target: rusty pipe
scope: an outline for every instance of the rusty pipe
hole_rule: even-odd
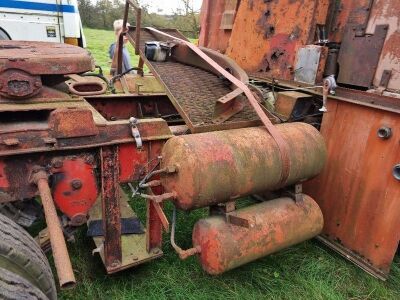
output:
[[[191,256],[198,254],[201,252],[201,247],[199,246],[184,250],[176,244],[175,239],[176,218],[176,208],[174,205],[173,209],[172,226],[171,231],[170,242],[175,251],[178,253],[180,260],[184,260]]]
[[[42,170],[40,170],[32,175],[32,182],[36,184],[38,188],[44,210],[46,222],[48,229],[52,251],[59,281],[60,287],[64,289],[74,287],[76,282],[66,244],[61,226],[52,197],[48,181],[48,176],[46,172]]]

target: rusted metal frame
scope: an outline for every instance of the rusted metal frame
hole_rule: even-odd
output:
[[[338,87],[335,89],[336,94],[335,96],[329,95],[328,100],[331,99],[347,102],[359,105],[378,109],[395,113],[400,113],[400,101],[395,98],[362,91],[355,90]],[[321,89],[315,88],[309,88],[308,89],[309,85],[301,83],[290,81],[282,80],[276,81],[272,78],[258,77],[254,75],[250,77],[259,81],[265,82],[267,84],[273,85],[279,89],[279,87],[286,88],[295,89],[299,89],[303,92],[323,97],[322,96]],[[307,90],[302,89],[306,87]]]
[[[352,251],[336,242],[332,241],[328,238],[323,235],[318,235],[320,236],[315,237],[321,242],[341,255],[362,269],[371,275],[378,279],[385,281],[388,279],[389,274],[383,272],[379,269],[373,266],[368,260]]]
[[[94,61],[85,48],[75,47],[67,44],[30,41],[0,40],[1,47],[0,58],[2,63],[0,67],[0,73],[8,69],[15,69],[24,71],[32,75],[53,75],[80,74],[94,69]]]
[[[64,236],[54,203],[51,190],[49,186],[48,177],[47,173],[38,166],[31,176],[31,181],[37,185],[45,214],[45,217],[55,264],[58,277],[61,288],[72,288],[76,282]]]
[[[122,72],[122,64],[123,38],[124,36],[127,32],[128,31],[126,27],[129,13],[129,9],[131,5],[136,13],[136,26],[137,30],[136,31],[135,54],[138,55],[139,53],[140,41],[140,37],[141,15],[141,8],[134,3],[134,2],[130,0],[126,0],[124,12],[123,23],[122,31],[118,38],[118,50],[117,48],[118,53],[117,70],[117,74],[121,74]]]
[[[117,53],[117,71],[115,75],[121,74],[122,73],[123,53],[123,39],[126,31],[126,27],[129,10],[129,3],[130,2],[126,1],[124,12],[123,23],[122,29],[118,37],[117,48],[116,50],[115,48],[115,53]]]
[[[242,121],[231,123],[224,123],[216,125],[203,125],[193,124],[186,111],[181,107],[180,102],[174,101],[174,105],[190,128],[193,133],[212,131],[217,129],[220,130],[253,126],[258,126],[261,122],[258,120]],[[197,67],[219,76],[219,73],[202,61],[202,59],[197,56],[184,45],[179,45],[174,48],[174,59],[181,63]],[[227,57],[223,56],[215,51],[208,49],[201,49],[204,51],[223,67],[228,68],[232,71],[234,76],[244,82],[248,83],[248,77],[246,73],[237,67],[236,63],[232,61]],[[151,63],[147,60],[142,51],[141,56],[157,79],[162,82],[164,81],[160,76]],[[170,99],[175,99],[168,87],[167,86],[166,92]],[[128,34],[128,38],[133,45],[134,43],[134,34]],[[155,35],[153,34],[155,39],[166,40],[165,36]]]
[[[366,32],[367,27],[370,19],[372,8],[373,8],[374,0],[369,0],[368,6],[364,8],[367,13],[366,13],[362,24],[357,24],[358,26],[356,36],[364,36]],[[351,12],[349,17],[350,19],[351,17]]]
[[[153,251],[153,249],[162,248],[162,230],[163,226],[168,232],[169,225],[168,221],[163,212],[162,209],[163,204],[157,203],[147,198],[146,203],[147,210],[146,225],[146,230],[147,234],[146,239],[146,247],[148,252]],[[158,157],[161,153],[162,148],[164,144],[163,142],[150,142],[148,148],[148,161],[151,161]],[[164,192],[162,186],[158,186],[148,189],[149,193],[160,195]],[[159,178],[159,176],[155,176],[155,180]]]
[[[49,145],[46,143],[45,139],[51,137],[47,130],[36,131],[35,134],[36,138],[32,139],[32,132],[21,132],[17,134],[14,133],[0,134],[0,142],[11,137],[20,139],[22,141],[30,141],[28,142],[24,142],[21,147],[17,148],[16,146],[4,146],[0,144],[0,157],[2,157],[19,154],[28,154],[42,152],[65,150],[73,150],[93,148],[118,144],[133,143],[134,141],[128,122],[124,123],[107,126],[98,126],[99,130],[99,135],[92,137],[87,137],[67,138],[57,139],[57,143]],[[156,136],[145,138],[142,141],[159,140],[165,140],[173,136],[176,132],[179,133],[182,131],[182,126],[170,126],[171,132],[171,136]]]
[[[162,78],[159,75],[153,66],[149,63],[147,59],[144,55],[144,53],[141,53],[141,57],[144,62],[148,67],[150,71],[155,77],[158,81],[163,82]],[[195,132],[193,125],[190,120],[190,119],[177,102],[176,104],[179,109],[178,110],[183,119],[184,119],[185,123],[189,125],[191,132]],[[173,99],[174,97],[171,91],[165,85],[165,91],[167,95],[170,99]],[[136,41],[128,33],[128,39],[134,46],[136,42]]]
[[[105,93],[107,89],[107,84],[103,81],[101,81],[91,80],[86,77],[78,75],[79,74],[68,74],[70,75],[65,75],[65,77],[70,79],[75,82],[71,82],[71,84],[68,84],[69,91],[73,94],[80,96],[88,96],[101,95]],[[98,87],[94,90],[90,91],[80,91],[76,89],[83,86],[93,86],[91,87],[93,90],[93,87]]]
[[[104,241],[104,251],[105,263],[107,270],[112,270],[120,267],[122,260],[121,229],[120,193],[119,180],[118,146],[111,146],[107,147],[102,147],[100,151],[101,161],[101,173],[102,195],[102,212]]]
[[[249,102],[258,116],[273,138],[280,150],[280,154],[283,167],[281,176],[280,181],[282,185],[287,179],[289,175],[290,165],[288,144],[283,138],[279,131],[275,127],[265,113],[256,99],[247,85],[239,80],[231,74],[224,69],[201,50],[190,42],[179,39],[171,35],[166,34],[160,31],[153,28],[146,28],[151,31],[168,37],[174,40],[177,40],[184,44],[201,57],[204,61],[210,65],[218,72],[230,81],[234,85],[242,90],[246,96]]]
[[[213,119],[213,123],[220,124],[227,120],[234,115],[243,110],[244,105],[238,97],[244,92],[238,88],[230,93],[218,99],[215,104]]]
[[[199,38],[199,45],[208,45],[209,38],[209,28],[210,8],[210,1],[212,0],[203,0],[201,12],[202,11],[203,14],[205,11],[205,14],[201,16],[201,30]]]

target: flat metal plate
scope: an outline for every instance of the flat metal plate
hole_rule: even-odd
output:
[[[162,62],[147,61],[144,55],[144,46],[147,41],[160,40],[154,36],[147,29],[141,29],[141,56],[154,74],[161,82],[164,86],[169,97],[175,107],[182,116],[192,132],[200,132],[259,125],[259,121],[258,117],[246,100],[243,110],[221,124],[217,124],[213,123],[213,116],[216,101],[233,90],[227,84],[225,80],[208,71],[189,65],[170,60]],[[128,34],[132,41],[135,37],[135,29],[131,28]],[[172,30],[165,33],[181,38],[181,34],[176,34]]]
[[[362,87],[370,88],[372,84],[382,50],[388,29],[388,25],[377,25],[373,35],[368,35],[357,37],[355,28],[349,26],[346,29],[341,46],[338,59],[339,67],[339,71],[338,82],[340,83]]]
[[[368,269],[377,276],[386,277],[390,270],[391,264],[397,249],[400,237],[400,183],[393,175],[393,168],[400,160],[400,153],[398,149],[398,142],[400,138],[400,132],[395,130],[400,127],[400,115],[377,109],[333,99],[328,99],[328,113],[324,114],[321,128],[321,132],[327,144],[328,154],[328,160],[322,172],[314,179],[304,184],[304,192],[316,199],[324,215],[324,225],[323,234],[337,249],[347,249],[345,256],[363,268]],[[378,137],[377,132],[383,126],[392,128],[393,132],[391,138],[384,140]]]
[[[110,274],[117,272],[143,263],[159,257],[163,255],[162,249],[153,249],[151,253],[147,252],[146,246],[147,244],[147,234],[126,234],[121,236],[122,256],[122,262],[121,267],[106,271]],[[136,218],[136,215],[128,203],[128,197],[121,188],[120,194],[121,194],[120,204],[121,210],[121,218]],[[96,204],[93,206],[89,214],[90,218],[88,222],[92,220],[98,220],[102,218],[101,195],[97,200]],[[97,237],[93,237],[96,247],[101,247],[103,240],[102,235]],[[100,252],[101,259],[105,264],[104,252],[103,247]]]
[[[298,50],[295,68],[295,73],[294,80],[300,82],[306,83],[314,85],[316,83],[316,79],[321,55],[321,47],[312,45],[303,47]]]
[[[33,75],[39,75],[74,74],[86,72],[94,69],[94,61],[90,53],[86,50],[82,48],[65,44],[45,42],[17,41],[4,40],[0,42],[0,72],[6,69],[14,68],[24,70]]]

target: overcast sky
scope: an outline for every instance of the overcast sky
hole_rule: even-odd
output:
[[[144,4],[149,5],[149,9],[151,13],[152,12],[163,14],[170,14],[180,8],[183,9],[182,0],[139,0],[140,3]],[[189,0],[192,1],[194,6],[195,10],[200,10],[202,2],[202,0]]]

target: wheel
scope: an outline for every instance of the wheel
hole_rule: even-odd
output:
[[[6,32],[0,28],[0,40],[10,40],[10,38]]]
[[[4,215],[19,225],[25,228],[32,226],[35,221],[41,216],[42,212],[42,208],[40,204],[34,199],[27,199],[19,201],[10,202],[4,203],[0,203],[0,214]]]
[[[46,296],[42,291],[20,276],[5,269],[0,268],[0,299],[18,300],[22,299],[33,300],[37,299],[38,300],[49,300]]]
[[[4,215],[0,214],[0,268],[6,269],[11,272],[23,278],[42,291],[48,298],[52,300],[57,298],[56,288],[53,275],[50,268],[49,263],[43,252],[31,236],[21,227]]]

